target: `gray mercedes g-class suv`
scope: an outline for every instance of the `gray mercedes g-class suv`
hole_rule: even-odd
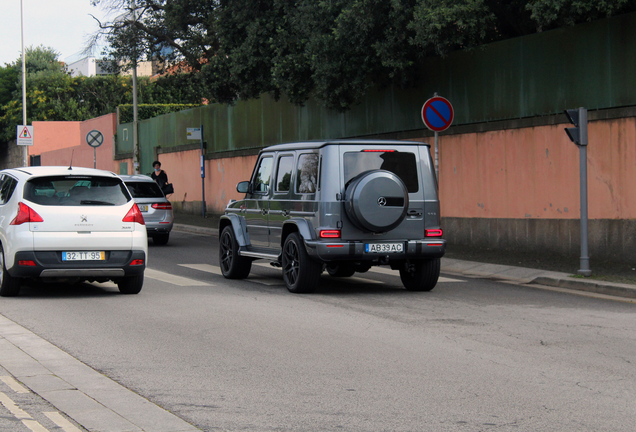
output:
[[[244,199],[229,203],[219,223],[220,267],[225,278],[239,279],[248,277],[253,259],[264,259],[283,269],[283,277],[288,290],[294,293],[314,292],[320,281],[320,275],[325,269],[333,277],[348,277],[357,272],[365,272],[375,265],[388,265],[399,273],[405,288],[414,291],[429,291],[435,287],[440,273],[440,258],[444,255],[446,243],[442,238],[437,183],[428,145],[417,142],[357,140],[335,140],[284,144],[264,148],[259,154],[251,179],[237,184],[237,191],[245,194]]]

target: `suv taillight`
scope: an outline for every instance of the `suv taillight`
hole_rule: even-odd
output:
[[[18,213],[16,217],[11,221],[10,225],[20,225],[24,223],[33,222],[44,222],[41,216],[27,205],[19,201],[18,208]]]
[[[443,232],[442,229],[426,229],[425,232],[425,236],[428,237],[441,237],[443,236]]]
[[[145,222],[143,216],[136,203],[133,204],[133,205],[126,215],[122,220],[124,222],[135,222],[145,226]]]
[[[151,206],[153,209],[162,210],[172,210],[172,206],[171,203],[167,202],[169,203],[156,203],[151,205]]]
[[[321,230],[319,234],[320,238],[340,238],[341,234],[340,230]]]

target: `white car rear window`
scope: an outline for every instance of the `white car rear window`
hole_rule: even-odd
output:
[[[113,206],[122,205],[130,201],[131,197],[120,179],[111,177],[89,176],[48,176],[34,178],[28,181],[25,186],[24,195],[25,199],[40,205],[63,206],[80,206],[84,205],[99,206]]]

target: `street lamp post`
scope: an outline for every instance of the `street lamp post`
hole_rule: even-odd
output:
[[[27,119],[26,96],[26,65],[25,58],[26,56],[24,46],[24,21],[23,17],[24,15],[23,0],[20,0],[21,12],[21,47],[22,53],[21,57],[22,63],[22,95],[23,117],[23,125],[27,126]],[[24,167],[28,166],[28,149],[25,144],[23,147],[23,165]]]

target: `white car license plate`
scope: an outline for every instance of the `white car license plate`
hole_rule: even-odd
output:
[[[148,205],[138,205],[138,209],[139,208],[141,212],[147,212],[148,210]]]
[[[365,244],[365,252],[370,253],[399,253],[403,252],[404,248],[404,244],[400,242],[401,243],[377,243]]]
[[[105,260],[105,251],[75,251],[73,252],[62,252],[62,261],[84,261]]]

